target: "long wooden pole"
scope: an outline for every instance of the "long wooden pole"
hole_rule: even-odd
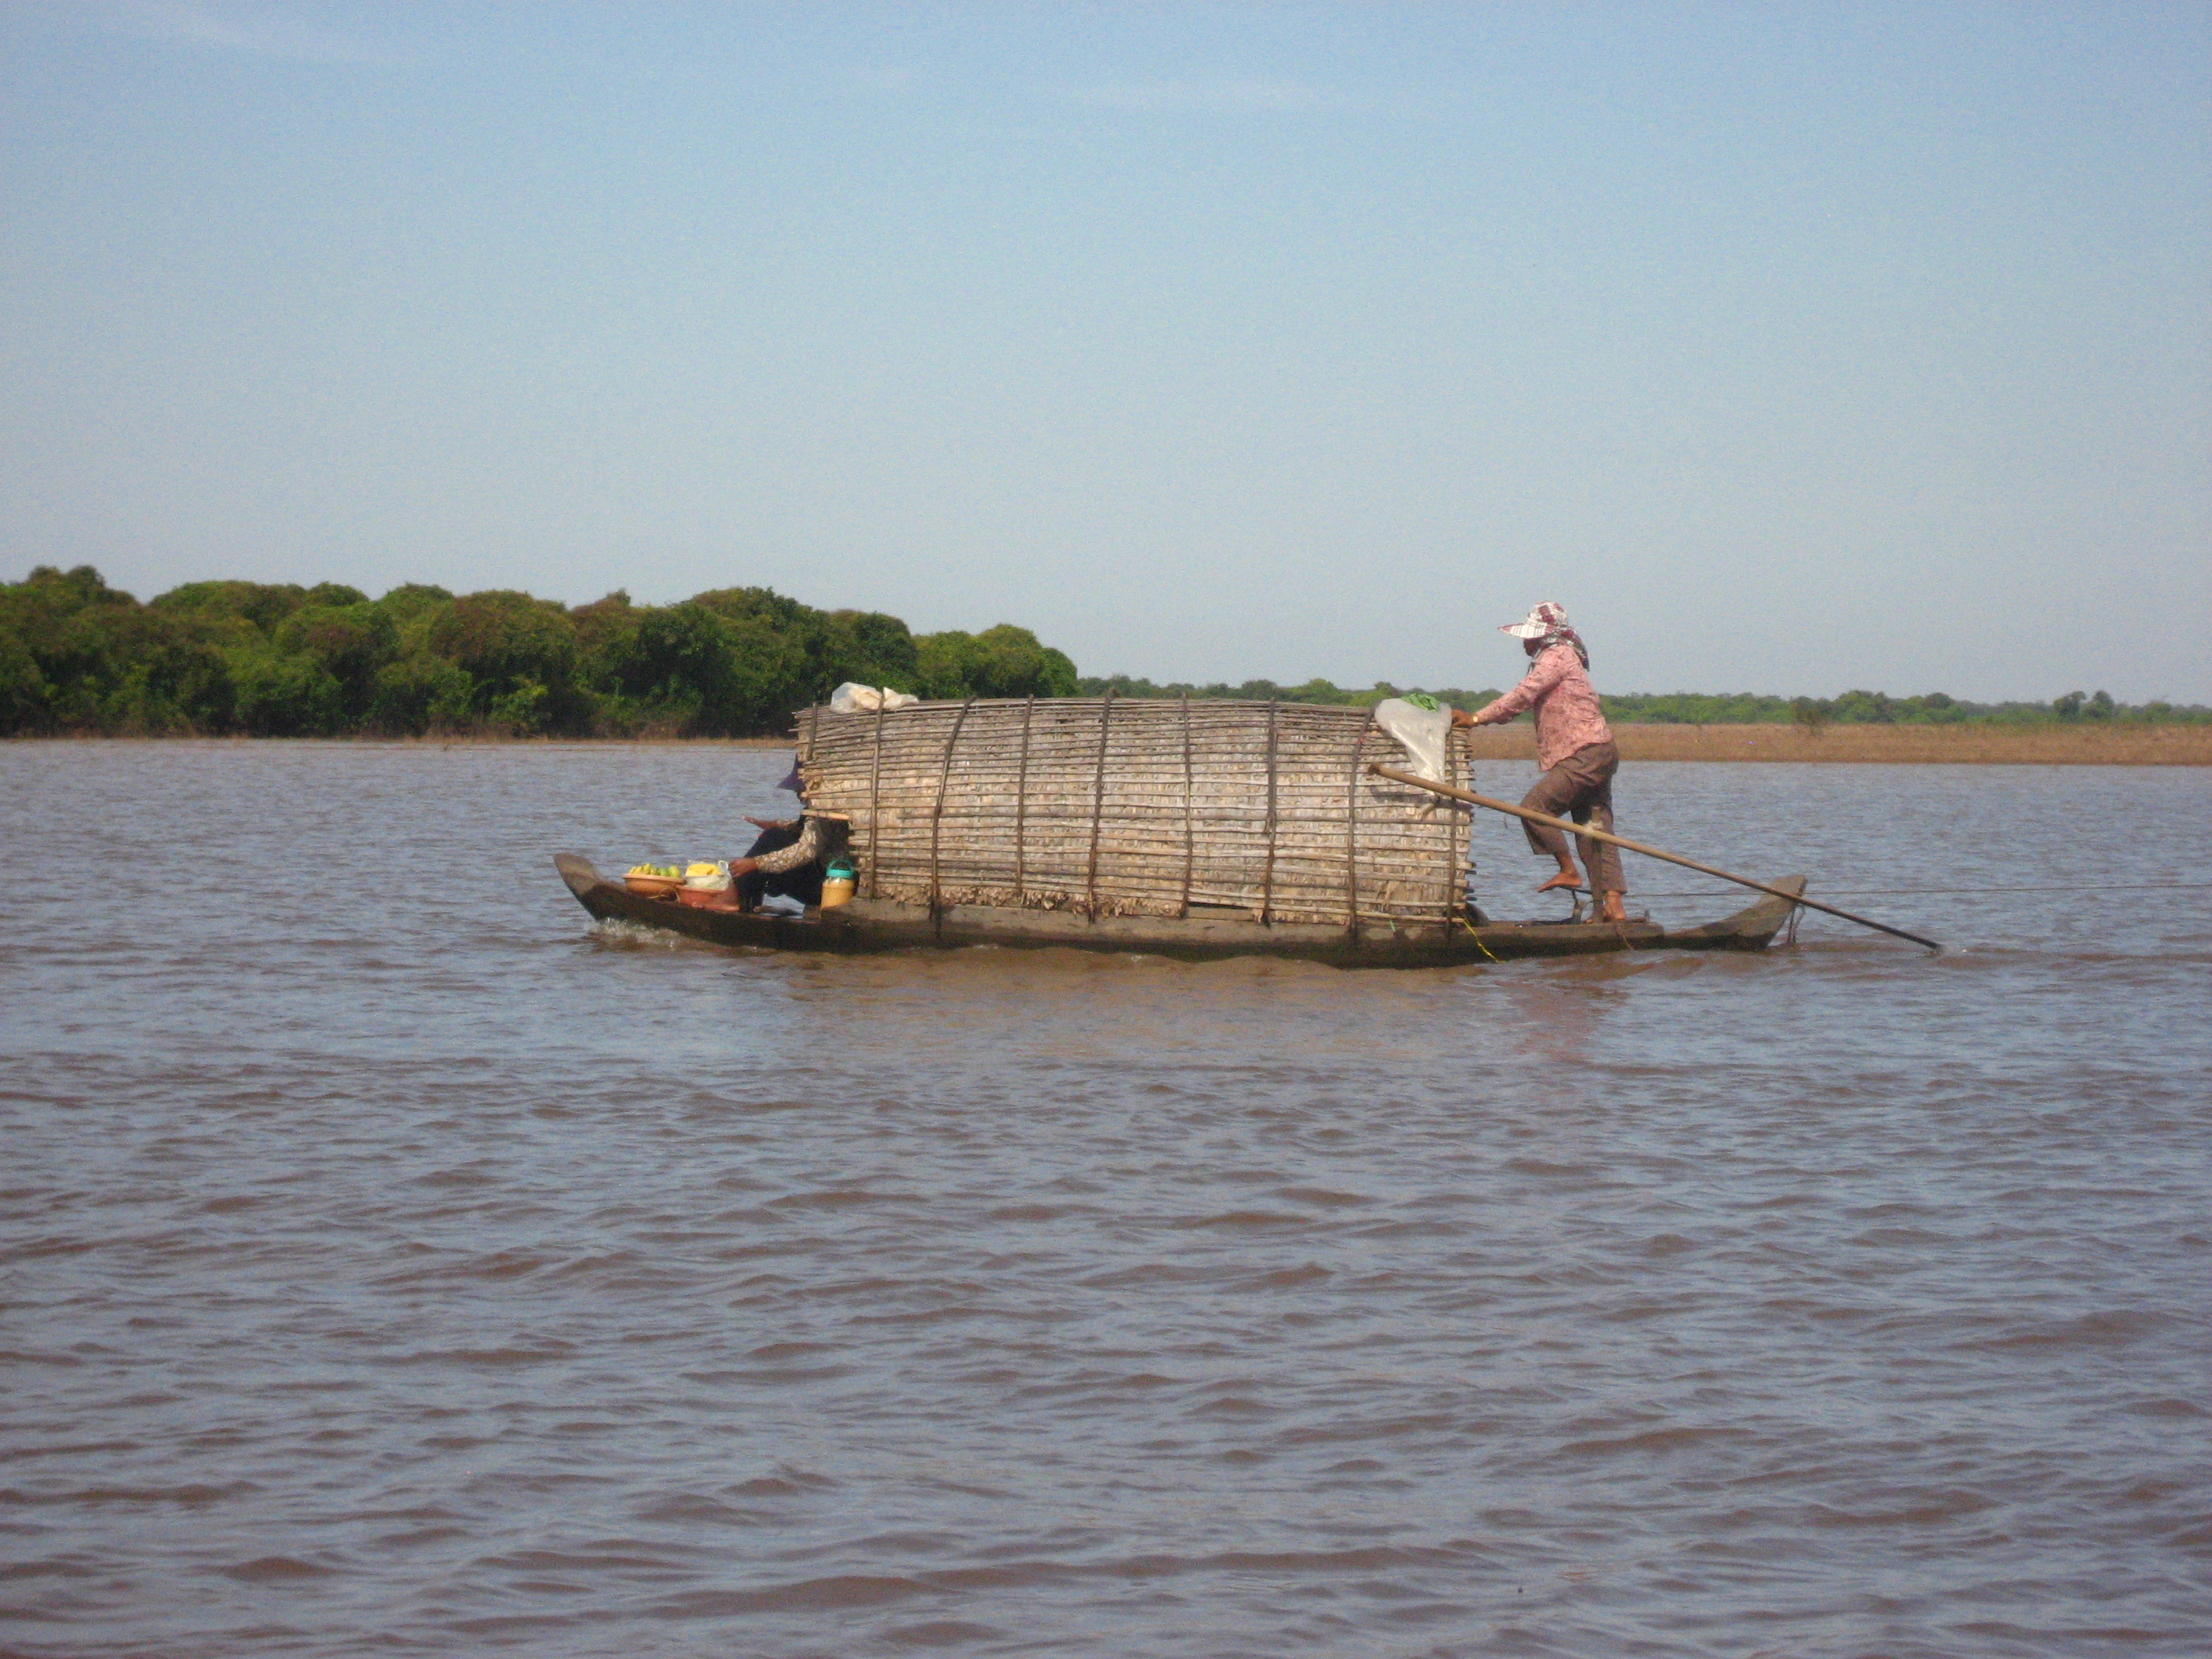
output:
[[[1373,763],[1366,769],[1370,774],[1483,807],[1577,837],[1588,837],[1758,890],[1937,951],[1943,949],[1939,942],[1758,881],[1595,829],[1546,815],[1522,806],[1470,792]]]

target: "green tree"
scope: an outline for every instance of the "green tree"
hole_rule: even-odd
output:
[[[475,719],[475,682],[462,668],[426,649],[408,653],[379,669],[374,679],[365,725],[372,729],[396,735],[420,736],[434,731],[465,729]]]
[[[38,670],[36,682],[18,675],[19,694],[30,696],[43,684],[43,727],[99,732],[128,720],[128,680],[136,644],[134,623],[140,607],[131,594],[109,587],[95,568],[85,564],[64,572],[46,565],[34,568],[22,583],[9,587],[4,609],[7,625]]]
[[[712,611],[729,624],[736,698],[716,716],[714,730],[739,732],[784,730],[793,711],[822,699],[836,682],[831,677],[832,633],[828,615],[768,588],[744,587],[702,592],[688,602]]]
[[[390,589],[374,602],[403,630],[416,622],[425,621],[453,603],[454,596],[446,589],[433,585],[409,583]]]
[[[631,693],[623,676],[635,653],[637,635],[645,611],[633,605],[626,590],[617,590],[590,604],[572,608],[569,615],[577,634],[579,656],[576,684],[590,707],[589,722],[594,730],[607,735],[634,737],[649,723],[646,709]]]
[[[741,735],[787,730],[792,715],[846,678],[945,696],[1073,696],[1079,690],[1073,662],[1012,624],[918,641],[896,616],[849,610],[824,613],[763,586],[713,589],[673,606],[636,607],[622,591],[574,610],[511,590],[455,596],[438,586],[407,583],[372,601],[348,584],[184,583],[143,605],[86,565],[67,572],[41,566],[20,583],[0,583],[0,731],[237,731],[277,737],[491,727],[519,733],[599,731]],[[1290,695],[1370,702],[1316,681]],[[1198,695],[1231,696],[1226,685]]]
[[[1835,700],[1832,705],[1833,718],[1841,722],[1856,723],[1892,724],[1896,720],[1896,709],[1893,700],[1883,693],[1855,690],[1846,691]]]
[[[399,654],[398,628],[388,611],[362,598],[344,604],[310,603],[290,614],[278,627],[274,642],[282,653],[310,658],[338,684],[342,722],[349,727],[364,722],[376,697],[379,674]]]
[[[463,669],[437,653],[430,636],[455,602],[451,592],[434,585],[410,583],[393,587],[373,602],[374,609],[390,620],[393,631],[393,656],[374,671],[363,722],[364,728],[396,735],[422,735],[433,731],[465,730],[477,723],[475,680]]]
[[[617,590],[590,604],[572,608],[568,615],[575,629],[580,658],[588,664],[619,656],[634,641],[642,612],[634,605],[626,590]]]
[[[134,617],[132,651],[135,660],[127,699],[133,710],[126,723],[149,731],[222,732],[235,728],[236,718],[233,654],[241,643],[258,638],[250,624],[235,617],[160,611],[149,605]]]
[[[326,736],[340,732],[344,724],[343,690],[337,679],[307,654],[286,653],[268,641],[234,649],[228,661],[237,724],[251,735],[270,737]]]
[[[902,618],[881,613],[842,610],[827,615],[824,641],[825,657],[817,677],[828,682],[812,694],[817,698],[838,684],[848,681],[913,692],[921,680],[915,640]]]
[[[956,630],[922,636],[915,641],[922,696],[934,699],[994,698],[1073,696],[1078,692],[1074,665],[1063,653],[1042,645],[1030,630],[1003,623],[975,635]]]
[[[693,602],[635,611],[626,632],[614,647],[617,684],[647,721],[676,732],[708,731],[738,699],[730,626],[719,613]]]
[[[296,584],[265,584],[226,580],[186,583],[166,592],[149,602],[152,609],[167,611],[196,611],[243,618],[264,635],[271,635],[288,616],[308,602],[308,591]],[[356,598],[360,597],[355,590],[346,590]]]
[[[1901,719],[1908,722],[1941,725],[1955,723],[1966,718],[1966,711],[1956,701],[1947,694],[1936,692],[1905,699],[1899,706]]]
[[[428,635],[432,649],[471,678],[472,716],[486,724],[522,736],[576,726],[580,710],[573,682],[578,655],[575,628],[562,606],[516,591],[492,590],[462,596],[436,615]]]
[[[34,655],[11,625],[0,619],[0,735],[40,730],[46,725],[50,714],[51,691]]]
[[[617,675],[622,690],[650,725],[690,735],[746,735],[785,729],[792,712],[805,703],[811,665],[802,646],[777,629],[769,616],[749,607],[720,608],[696,599],[638,611],[635,631]]]

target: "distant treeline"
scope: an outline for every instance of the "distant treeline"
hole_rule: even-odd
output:
[[[185,584],[143,604],[85,565],[66,572],[42,566],[20,583],[0,583],[0,733],[240,733],[270,736],[477,732],[498,735],[743,736],[788,732],[792,711],[820,701],[842,680],[892,686],[930,698],[1076,695],[1074,664],[1018,626],[914,635],[900,618],[876,612],[818,611],[763,587],[726,588],[665,606],[635,605],[623,592],[574,608],[511,590],[462,594],[412,583],[372,599],[355,587],[219,580]]]
[[[719,588],[666,606],[636,605],[621,591],[575,608],[506,589],[460,595],[413,583],[373,599],[353,587],[213,580],[184,585],[143,604],[83,565],[66,572],[41,566],[20,583],[0,583],[0,733],[353,735],[750,736],[787,732],[793,711],[820,701],[842,680],[890,686],[931,699],[1071,695],[1272,700],[1363,707],[1417,689],[1464,709],[1493,699],[1497,689],[1336,686],[1327,680],[1162,684],[1127,676],[1079,679],[1070,659],[1016,625],[915,635],[900,618],[877,612],[817,610],[763,587]],[[1607,696],[1604,708],[1617,721],[1698,725],[2033,723],[2090,721],[2200,724],[2212,720],[2204,706],[2120,705],[2105,692],[2072,692],[2051,702],[1969,703],[1940,693],[1905,698],[1855,690],[1832,700],[1693,693]]]
[[[1973,721],[2021,723],[2091,721],[2198,724],[2212,722],[2212,708],[2154,702],[2139,706],[2119,704],[2106,692],[2071,692],[2051,702],[1975,703],[1937,693],[1898,699],[1880,692],[1851,690],[1833,699],[1698,693],[1601,695],[1607,718],[1623,723],[1708,725],[1798,724],[1815,732],[1829,724],[1958,724]],[[1158,684],[1135,677],[1113,676],[1078,680],[1081,695],[1163,698],[1275,700],[1364,708],[1419,690],[1455,708],[1474,709],[1501,695],[1498,688],[1403,687],[1381,682],[1365,690],[1344,689],[1320,678],[1290,687],[1263,679],[1236,684]]]

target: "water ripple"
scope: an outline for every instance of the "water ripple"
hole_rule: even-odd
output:
[[[0,1651],[18,1656],[908,1654],[1892,1656],[2197,1655],[2211,1620],[2212,1235],[2203,987],[2212,908],[1962,896],[1898,918],[1959,940],[1937,959],[1814,924],[1794,952],[1362,975],[1299,965],[975,951],[840,962],[738,954],[588,922],[548,872],[546,852],[725,847],[735,816],[770,805],[776,755],[678,747],[47,744],[0,747],[0,850],[95,844],[145,873],[134,890],[33,883],[6,940],[0,1199]],[[2154,842],[2185,861],[2212,851],[2207,781],[2184,772],[1647,767],[1622,785],[1642,832],[1734,863],[1880,886],[2084,882]],[[462,847],[480,862],[465,902],[422,882]],[[1516,880],[1525,855],[1501,830],[1477,854]],[[1961,845],[1947,827],[1966,807],[2004,834]],[[292,860],[318,872],[307,884],[236,884]]]

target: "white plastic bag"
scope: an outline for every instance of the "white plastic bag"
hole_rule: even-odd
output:
[[[921,699],[913,695],[885,688],[881,689],[854,683],[843,683],[832,692],[829,706],[834,713],[872,712],[879,708],[895,710],[915,705]]]
[[[1407,770],[1436,782],[1449,782],[1445,762],[1453,712],[1447,706],[1426,710],[1404,699],[1392,698],[1376,704],[1373,711],[1374,722],[1405,750],[1413,763]]]

